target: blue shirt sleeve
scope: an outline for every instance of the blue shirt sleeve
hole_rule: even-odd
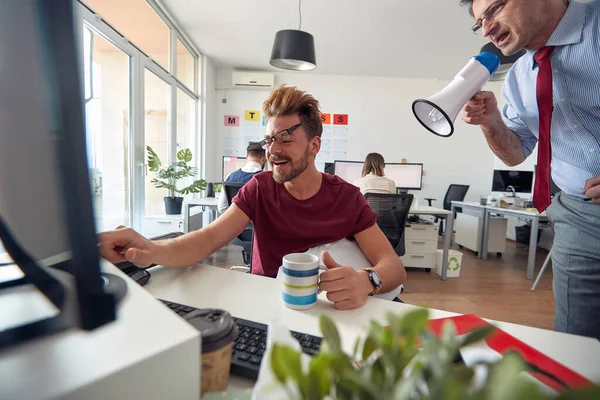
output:
[[[519,104],[515,100],[515,94],[518,95],[517,84],[514,75],[513,69],[511,69],[507,75],[503,87],[503,95],[505,102],[505,104],[501,112],[503,120],[507,127],[511,130],[518,136],[522,143],[523,148],[523,152],[526,158],[531,154],[537,142],[537,137],[534,135],[520,118],[518,112],[512,104]]]

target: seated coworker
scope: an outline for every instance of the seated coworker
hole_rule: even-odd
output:
[[[382,155],[378,153],[371,153],[367,155],[364,163],[362,173],[362,177],[352,183],[358,187],[363,195],[367,193],[394,194],[396,193],[396,185],[394,181],[386,177],[384,173],[385,165],[384,159]]]
[[[335,242],[352,235],[372,266],[372,270],[355,270],[349,265],[339,265],[326,250],[322,252],[321,259],[328,270],[321,274],[320,289],[327,292],[327,297],[339,309],[350,309],[362,306],[370,295],[388,292],[399,286],[406,278],[404,267],[385,236],[376,223],[376,216],[358,189],[336,176],[320,173],[315,166],[315,158],[320,149],[322,128],[318,101],[308,94],[294,87],[278,86],[263,104],[263,112],[267,118],[267,134],[261,144],[267,151],[267,156],[273,170],[256,175],[239,191],[232,204],[222,216],[204,228],[170,240],[150,241],[128,227],[99,234],[101,255],[112,262],[128,260],[141,267],[154,263],[170,267],[185,267],[199,262],[228,243],[252,221],[254,225],[253,273],[275,277],[284,255],[308,250],[312,247]]]
[[[258,142],[249,142],[247,149],[246,164],[241,168],[228,175],[225,179],[225,182],[246,183],[257,173],[262,172],[266,159],[265,151]],[[227,197],[224,190],[221,190],[218,202],[218,210],[219,214],[224,213],[228,207]]]

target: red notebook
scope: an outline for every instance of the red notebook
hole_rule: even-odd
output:
[[[547,356],[511,335],[496,327],[494,331],[485,339],[486,345],[501,355],[509,351],[513,351],[519,353],[524,360],[532,367],[541,372],[528,372],[534,377],[541,382],[551,388],[559,392],[563,392],[569,389],[582,389],[594,386],[594,383],[577,373]],[[456,328],[457,335],[461,335],[466,334],[476,329],[490,324],[481,318],[473,314],[467,314],[454,317],[429,320],[429,328],[439,337],[441,336],[444,323],[447,321],[452,321]]]

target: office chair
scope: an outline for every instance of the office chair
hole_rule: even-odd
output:
[[[242,246],[242,253],[244,266],[234,266],[229,269],[234,270],[241,270],[245,272],[251,272],[253,240],[253,224],[251,223],[247,228],[238,235],[235,239],[231,241],[231,244]],[[223,182],[222,191],[224,189],[227,200],[229,206],[231,206],[233,198],[244,185],[245,183]]]
[[[463,201],[470,186],[469,185],[451,184],[448,189],[445,195],[443,203],[443,209],[450,211],[451,209],[452,201]],[[435,221],[440,223],[439,230],[439,235],[443,235],[444,226],[443,222],[447,216],[436,216]],[[428,202],[429,206],[432,206],[432,201],[438,200],[434,198],[425,198]],[[462,209],[456,207],[456,211],[453,217],[456,217],[456,212],[462,212]]]
[[[405,255],[405,245],[404,234],[409,212],[413,199],[413,194],[388,194],[366,193],[365,197],[370,206],[377,214],[377,223],[389,241],[398,256]]]

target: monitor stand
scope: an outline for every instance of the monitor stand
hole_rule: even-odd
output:
[[[406,189],[396,188],[396,194],[408,194],[408,189]]]

